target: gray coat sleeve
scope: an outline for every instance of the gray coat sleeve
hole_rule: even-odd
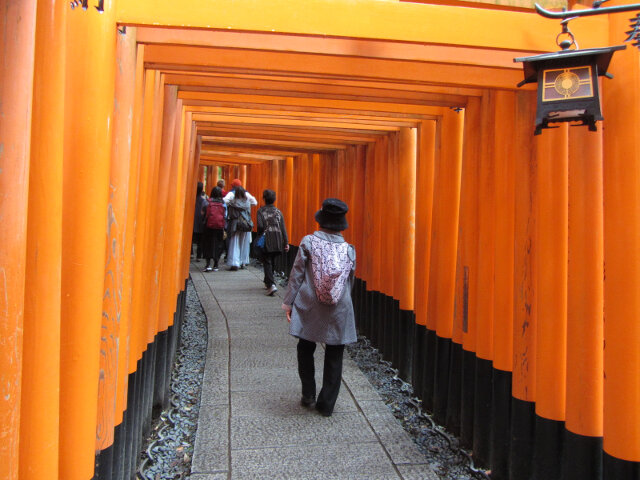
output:
[[[286,305],[293,305],[301,285],[304,280],[307,261],[308,257],[306,249],[306,236],[301,242],[293,265],[290,274],[286,293],[283,302]]]

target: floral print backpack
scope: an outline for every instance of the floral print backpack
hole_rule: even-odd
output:
[[[337,304],[341,297],[346,283],[354,263],[349,254],[349,249],[352,248],[347,242],[338,243],[324,240],[314,235],[310,235],[310,250],[313,279],[316,295],[319,301],[324,304],[331,305]]]

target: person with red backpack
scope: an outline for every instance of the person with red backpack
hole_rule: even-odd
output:
[[[205,272],[214,271],[219,271],[218,264],[224,245],[224,233],[226,213],[226,206],[223,201],[221,188],[218,186],[212,189],[208,204],[205,213],[205,226],[203,236],[203,255],[206,260]],[[213,269],[210,265],[213,258]]]
[[[346,242],[341,234],[348,226],[345,216],[348,210],[347,205],[339,199],[329,198],[323,201],[322,208],[314,215],[321,228],[311,235],[306,235],[301,241],[289,278],[287,290],[281,307],[286,311],[290,326],[289,333],[298,338],[297,352],[298,370],[302,387],[301,405],[308,408],[314,407],[322,416],[331,416],[337,399],[341,383],[343,353],[345,344],[356,342],[357,338],[351,292],[353,286],[355,269],[355,248]],[[326,344],[322,387],[316,399],[314,356],[317,341]]]

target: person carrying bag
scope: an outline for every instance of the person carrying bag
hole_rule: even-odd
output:
[[[345,215],[348,210],[347,205],[339,199],[327,198],[315,217],[320,226],[319,230],[302,238],[290,275],[287,289],[282,306],[290,323],[289,333],[298,339],[297,353],[298,367],[302,390],[301,405],[310,408],[314,407],[322,416],[330,416],[333,412],[341,384],[342,362],[345,344],[357,342],[354,312],[351,295],[356,265],[355,248],[343,239],[341,232],[348,227]],[[314,354],[317,342],[326,343],[322,388],[316,399],[316,389],[314,363]]]
[[[264,283],[267,290],[266,295],[273,296],[277,290],[274,277],[274,267],[275,259],[284,252],[288,252],[289,248],[287,233],[282,212],[273,205],[276,199],[276,193],[272,190],[266,189],[263,193],[263,198],[265,202],[265,206],[261,207],[257,213],[257,232],[259,236],[255,243],[261,242],[262,246],[254,249],[258,253],[263,264],[264,272]]]

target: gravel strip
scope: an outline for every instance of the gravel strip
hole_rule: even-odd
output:
[[[189,279],[187,290],[186,309],[171,379],[171,406],[154,419],[151,430],[141,453],[141,461],[137,476],[140,480],[180,480],[189,478],[194,447],[207,345],[207,320],[193,285]]]
[[[440,479],[447,480],[485,480],[490,478],[486,472],[474,467],[469,453],[460,448],[458,439],[445,431],[444,427],[437,425],[427,413],[421,410],[419,398],[413,396],[413,387],[399,378],[391,363],[384,360],[378,350],[372,346],[366,337],[359,336],[356,344],[347,345],[346,350],[377,391],[380,396],[414,441]]]

